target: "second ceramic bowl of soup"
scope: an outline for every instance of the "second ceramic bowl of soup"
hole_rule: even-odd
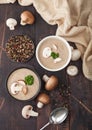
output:
[[[61,70],[67,66],[70,61],[71,57],[71,49],[69,44],[64,38],[57,36],[49,36],[47,37],[46,37],[40,41],[36,49],[36,57],[39,64],[45,69],[49,71],[57,71]]]
[[[7,84],[7,88],[10,95],[14,98],[18,100],[24,101],[27,100],[31,100],[35,98],[38,94],[40,90],[41,86],[41,82],[39,77],[37,73],[32,70],[28,68],[22,67],[23,68],[19,68],[10,73],[9,77],[8,75]],[[26,85],[25,81],[25,77],[28,77],[26,76],[31,76],[35,79],[34,80],[32,84],[33,85]],[[23,87],[25,87],[27,88],[27,91],[25,95],[22,90],[23,90]],[[24,92],[26,91],[25,88],[24,88]],[[16,88],[17,86],[17,90]]]

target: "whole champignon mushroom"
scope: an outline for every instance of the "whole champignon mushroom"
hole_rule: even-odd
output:
[[[76,76],[78,73],[78,69],[75,65],[71,65],[67,67],[67,74],[71,76]]]
[[[80,59],[81,55],[81,52],[77,49],[73,49],[72,52],[71,59],[72,61],[76,61]]]
[[[21,25],[32,24],[34,23],[35,19],[32,13],[28,11],[24,11],[22,12],[20,18],[21,16],[21,22],[20,23]]]
[[[10,30],[14,30],[16,25],[17,25],[17,21],[15,19],[11,18],[10,18],[6,20],[6,24],[9,28]]]
[[[25,119],[29,119],[31,116],[36,117],[38,116],[38,113],[34,111],[33,112],[33,107],[31,105],[27,105],[23,107],[22,111],[22,115]]]
[[[0,0],[0,4],[12,3],[13,3],[17,0]]]
[[[43,80],[47,83],[45,85],[45,89],[49,91],[52,90],[57,87],[58,83],[58,78],[57,77],[53,75],[50,77],[46,76],[48,75],[43,75]]]
[[[8,3],[13,3],[17,0],[7,0]]]
[[[38,96],[37,100],[38,100],[37,106],[38,108],[42,108],[44,104],[45,105],[48,104],[50,101],[50,99],[48,95],[44,93],[42,93]]]
[[[22,6],[27,6],[32,5],[33,1],[31,0],[18,0],[18,3]]]

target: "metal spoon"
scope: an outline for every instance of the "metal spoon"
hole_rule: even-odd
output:
[[[42,130],[46,127],[51,124],[60,124],[61,123],[67,118],[68,114],[68,109],[63,107],[59,107],[61,108],[57,108],[51,112],[49,119],[49,122],[40,129],[41,130]]]

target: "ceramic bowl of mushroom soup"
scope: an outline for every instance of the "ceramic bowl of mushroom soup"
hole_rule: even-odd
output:
[[[41,40],[37,46],[36,51],[36,57],[39,64],[45,69],[49,71],[58,71],[63,69],[69,64],[71,57],[71,49],[69,44],[64,38],[57,36],[48,36]]]
[[[23,67],[22,68],[18,68],[11,72],[8,77],[7,80],[6,84],[9,94],[14,98],[18,100],[24,101],[28,100],[32,100],[33,99],[37,96],[40,91],[41,85],[41,81],[37,73],[33,70],[29,68]]]

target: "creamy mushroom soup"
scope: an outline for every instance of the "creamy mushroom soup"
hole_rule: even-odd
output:
[[[57,38],[51,37],[49,38],[48,38],[44,40],[43,40],[42,44],[39,45],[37,52],[38,57],[37,58],[39,59],[37,59],[40,64],[42,64],[43,68],[45,67],[45,69],[48,68],[46,69],[53,70],[60,70],[58,69],[63,68],[69,59],[70,55],[69,57],[69,47],[67,47],[67,45],[62,41],[64,40],[60,41],[62,40]]]
[[[32,70],[25,68],[20,68],[22,69],[18,69],[11,73],[7,81],[7,84],[8,90],[10,94],[11,95],[15,98],[19,100],[27,100],[32,98],[36,96],[38,93],[40,89],[40,80],[36,74],[36,72],[35,74]],[[16,94],[12,94],[11,89],[12,84],[17,81],[24,81],[25,77],[29,75],[32,75],[34,78],[34,83],[31,85],[26,85],[28,89],[27,90],[27,94],[26,95],[22,92],[21,91]]]

